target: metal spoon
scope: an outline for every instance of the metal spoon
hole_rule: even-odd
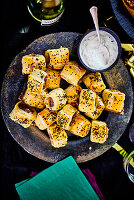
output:
[[[99,44],[99,48],[100,52],[102,51],[104,53],[105,57],[105,62],[107,65],[110,56],[109,52],[106,46],[103,46],[105,45],[101,43],[100,35],[99,30],[98,17],[98,13],[97,15],[98,8],[94,6],[90,8],[90,12],[93,19],[93,21],[95,25],[95,27],[97,34],[100,46]]]

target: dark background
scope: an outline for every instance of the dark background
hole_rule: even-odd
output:
[[[89,13],[89,9],[93,4],[99,7],[99,23],[102,27],[107,18],[114,15],[109,0],[88,1],[86,0],[81,1],[71,0],[66,0],[66,9],[60,21],[54,25],[49,27],[41,27],[40,23],[35,21],[30,15],[27,10],[26,4],[26,0],[3,0],[1,3],[1,14],[0,21],[1,19],[0,40],[1,53],[0,76],[0,82],[1,86],[6,71],[10,63],[16,54],[17,54],[35,39],[39,37],[53,32],[70,31],[84,33],[89,29],[94,27],[91,17]],[[0,131],[0,183],[2,191],[0,194],[0,199],[4,200],[13,199],[18,199],[17,193],[15,189],[14,184],[29,177],[29,173],[33,170],[36,171],[40,171],[52,165],[51,164],[38,159],[24,151],[14,140],[9,133],[1,116]],[[112,148],[96,159],[78,165],[82,169],[89,168],[96,178],[96,180],[104,196],[107,200],[120,199],[128,199],[133,198],[134,185],[128,178],[123,168],[123,158]],[[117,33],[123,43],[132,43],[132,39],[127,35],[114,17],[113,19],[108,22],[108,27]],[[118,142],[126,151],[130,151],[134,149],[134,144],[131,143],[128,136],[129,127],[134,121],[133,114],[126,130]],[[20,33],[22,28],[29,26],[29,33]],[[123,11],[127,12],[123,6],[121,0],[118,0]],[[122,58],[124,59],[123,55],[122,53]]]

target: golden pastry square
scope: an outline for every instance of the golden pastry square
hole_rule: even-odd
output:
[[[118,113],[123,114],[124,110],[124,104],[125,98],[125,94],[117,90],[114,90],[106,89],[103,91],[102,98],[103,96],[103,101],[105,105],[105,109],[108,111]]]
[[[40,94],[43,88],[43,85],[45,84],[41,83],[31,76],[29,76],[28,79],[27,85],[27,89],[28,91],[33,93]]]
[[[42,94],[37,94],[30,92],[27,90],[26,90],[24,95],[22,99],[23,99],[24,102],[30,106],[35,107],[41,109],[43,109],[45,105],[44,102],[45,96],[40,95]]]
[[[47,128],[47,131],[50,138],[51,144],[53,146],[56,148],[62,147],[66,145],[67,143],[67,138],[68,140],[67,134],[64,129],[59,126],[55,123],[53,124]]]
[[[81,137],[86,137],[84,136],[88,135],[89,132],[91,127],[91,122],[82,115],[80,113],[76,112],[72,120],[69,131],[73,134]]]
[[[87,88],[91,89],[92,90],[97,93],[99,93],[103,91],[106,87],[106,85],[105,85],[103,80],[101,76],[101,73],[97,72],[93,73],[89,73],[89,74],[84,76],[83,79],[83,81]]]
[[[56,121],[56,113],[55,113],[51,111],[47,108],[45,108],[45,109],[38,113],[37,117],[35,121],[36,124],[40,130],[45,130],[47,128]]]
[[[75,86],[77,86],[79,81],[83,76],[86,72],[87,71],[80,66],[78,64],[76,61],[71,61],[67,63],[64,67],[61,73],[61,78],[62,78],[68,82],[69,83]]]
[[[67,48],[62,48],[62,47],[58,49],[52,49],[45,51],[45,56],[48,67],[52,68],[53,69],[62,69],[64,66],[69,60],[69,49]]]
[[[51,69],[47,69],[46,71],[47,75],[46,79],[45,86],[47,89],[53,89],[61,87],[60,86],[61,76],[60,75],[60,71],[53,70]]]
[[[82,89],[80,93],[79,102],[79,110],[82,112],[92,112],[90,111],[94,112],[95,110],[95,109],[96,93],[89,89]]]
[[[30,55],[26,55],[22,57],[22,74],[30,74],[33,70],[35,68],[40,69],[45,71],[46,69],[46,61],[44,56],[43,55],[35,54],[28,54]]]
[[[32,73],[29,75],[28,74],[28,78],[27,87],[28,91],[33,92],[31,93],[41,94],[42,91],[45,86],[45,78],[47,75],[47,73],[43,71],[38,69],[34,69]]]
[[[79,94],[82,89],[80,86],[78,86],[70,85],[69,87],[65,89],[65,90],[67,97],[67,102],[73,106],[78,105],[78,102]]]
[[[34,108],[31,107],[25,104],[21,101],[19,101],[15,106],[9,115],[10,116],[10,120],[11,119],[15,122],[19,124],[25,128],[28,128],[36,118],[37,114]]]
[[[107,140],[108,136],[108,131],[109,131],[106,123],[102,121],[94,120],[92,121],[91,130],[90,139],[92,142],[99,143],[103,143]]]
[[[95,107],[95,111],[85,112],[84,114],[92,119],[97,119],[102,113],[105,108],[105,106],[103,102],[102,98],[97,95],[96,94]]]
[[[57,123],[58,125],[66,130],[69,130],[70,126],[70,124],[74,115],[77,110],[77,109],[72,106],[69,104],[65,105],[62,109],[62,110],[59,111],[57,115]]]
[[[64,108],[65,103],[66,105],[67,100],[65,91],[61,88],[56,88],[49,92],[45,100],[46,107],[49,108],[49,109],[54,111],[62,109],[63,106]]]

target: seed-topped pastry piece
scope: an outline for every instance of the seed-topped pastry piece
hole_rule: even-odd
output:
[[[102,98],[97,95],[96,94],[95,105],[95,110],[94,111],[86,112],[84,114],[92,119],[96,119],[100,116],[103,111],[105,107],[104,102],[103,104]]]
[[[71,61],[67,63],[64,67],[61,73],[61,78],[62,78],[68,82],[69,83],[75,86],[77,86],[79,81],[86,72],[87,71],[80,66],[78,64],[76,61]]]
[[[52,49],[45,51],[45,56],[47,64],[48,67],[54,69],[62,69],[64,66],[69,60],[69,52],[68,48],[62,48],[62,47],[58,49]]]
[[[28,90],[26,90],[22,98],[23,101],[30,106],[35,107],[41,109],[43,109],[45,105],[44,102],[45,96],[44,95],[42,96],[41,94],[37,94],[33,93]]]
[[[15,106],[13,110],[12,111],[9,116],[10,116],[11,119],[15,122],[19,124],[25,128],[28,128],[36,118],[37,114],[34,108],[31,107],[25,104],[21,101],[19,101]]]
[[[61,87],[60,86],[61,76],[60,75],[60,71],[53,70],[51,69],[47,69],[46,72],[47,74],[45,87],[49,89],[53,89]]]
[[[84,136],[88,135],[89,131],[90,131],[91,125],[90,121],[84,117],[84,116],[77,112],[76,112],[74,116],[70,125],[70,127],[69,131],[75,135],[82,137],[86,137]]]
[[[66,104],[67,100],[65,91],[61,88],[57,88],[55,89],[48,93],[50,94],[47,95],[47,99],[46,97],[45,100],[46,107],[50,109],[50,110],[54,110],[54,111],[62,109],[65,104]]]
[[[67,143],[67,134],[64,129],[59,126],[55,123],[53,124],[47,128],[47,131],[50,138],[51,144],[53,146],[56,148],[62,147],[66,145]]]
[[[22,57],[22,74],[30,74],[35,68],[38,69],[45,71],[46,69],[46,61],[44,56],[43,55],[35,54],[28,54],[30,55],[26,55]]]
[[[83,81],[87,88],[88,88],[92,90],[97,93],[101,93],[106,87],[106,85],[104,83],[100,73],[98,72],[94,73],[89,73],[89,74],[84,76],[83,79]]]
[[[105,122],[96,120],[94,120],[92,121],[91,130],[90,139],[92,142],[99,143],[104,143],[108,137],[108,131],[107,124]]]
[[[125,94],[117,90],[114,90],[106,89],[103,91],[102,98],[103,96],[103,101],[105,105],[105,109],[108,111],[122,114],[124,113],[124,106]]]
[[[96,93],[89,89],[82,89],[80,93],[79,102],[79,110],[82,112],[94,112],[95,110],[95,109]]]
[[[45,108],[45,109],[38,113],[37,117],[35,121],[36,124],[40,130],[45,130],[47,128],[56,121],[56,113],[51,111],[47,108]]]
[[[28,78],[27,87],[28,91],[36,94],[41,94],[41,93],[45,86],[45,81],[47,74],[46,72],[38,69],[33,69],[33,71],[29,76],[28,74]]]
[[[66,105],[62,108],[63,109],[59,111],[57,115],[57,123],[58,125],[66,130],[69,130],[71,121],[72,121],[73,116],[74,116],[76,111],[78,110],[69,104],[68,104]]]
[[[67,97],[67,102],[73,106],[79,105],[78,104],[78,102],[79,94],[82,89],[80,86],[78,86],[70,85],[69,87],[65,89],[65,90]]]

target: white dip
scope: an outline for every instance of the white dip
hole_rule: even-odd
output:
[[[106,56],[104,52],[103,53],[103,48],[98,47],[100,46],[96,31],[93,31],[86,35],[81,42],[80,47],[80,56],[84,64],[96,70],[102,70],[107,68],[113,64],[117,57],[118,53],[118,48],[117,43],[113,36],[107,32],[105,31],[100,30],[99,32],[100,32],[101,43],[107,48],[109,52],[109,56],[108,63],[106,63]]]

